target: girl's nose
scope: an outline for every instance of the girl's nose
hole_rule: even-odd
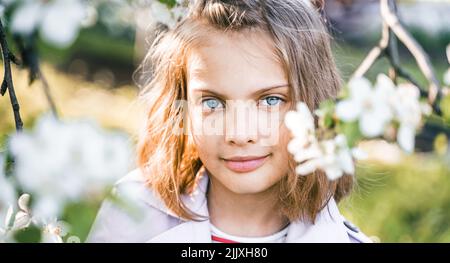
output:
[[[244,146],[247,144],[254,144],[256,141],[256,136],[254,136],[248,133],[243,134],[239,134],[233,133],[235,134],[226,134],[229,136],[226,136],[226,142],[237,146]]]
[[[225,130],[225,141],[230,144],[241,146],[251,143],[256,143],[258,139],[258,127],[257,123],[258,119],[257,108],[253,104],[245,103],[234,103],[234,105],[228,107],[226,115]]]

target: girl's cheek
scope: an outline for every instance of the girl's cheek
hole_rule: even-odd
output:
[[[278,112],[265,112],[259,114],[258,119],[258,131],[261,145],[271,147],[269,146],[274,146],[279,145],[284,134],[284,129],[286,129],[283,123],[282,113]]]
[[[201,107],[196,107],[189,113],[189,117],[191,121],[191,128],[194,136],[202,136],[223,135],[224,117],[222,112],[212,112],[207,114],[203,112]]]

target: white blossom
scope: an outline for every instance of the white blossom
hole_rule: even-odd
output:
[[[295,157],[295,154],[299,154],[298,149],[310,144],[316,140],[315,136],[315,132],[314,119],[307,105],[300,101],[297,105],[297,110],[287,112],[285,116],[285,123],[286,127],[290,129],[294,137],[288,145],[288,151],[293,154],[294,154],[294,158],[302,158],[300,157]]]
[[[87,8],[82,1],[76,0],[56,0],[49,4],[47,8],[46,13],[42,21],[41,32],[42,37],[48,41],[58,46],[63,47],[67,46],[73,43],[77,36],[82,23],[87,15]]]
[[[15,171],[16,178],[24,190],[32,194],[33,198],[33,214],[40,218],[47,218],[58,217],[62,209],[67,202],[76,202],[84,199],[88,199],[94,195],[99,194],[127,172],[130,164],[130,146],[128,141],[122,134],[103,131],[93,122],[80,121],[66,122],[59,121],[48,115],[39,120],[33,132],[24,132],[16,134],[11,138],[10,145],[11,151],[16,158]]]
[[[380,74],[377,79],[377,83],[374,88],[369,81],[363,77],[359,78],[354,78],[350,80],[348,86],[350,94],[349,98],[338,102],[336,106],[336,114],[339,119],[348,122],[359,120],[359,126],[362,134],[367,137],[374,137],[382,135],[386,126],[392,119],[393,115],[389,104],[389,100],[394,91],[394,85],[387,76]]]
[[[396,92],[395,101],[391,104],[395,112],[396,119],[399,121],[400,125],[399,129],[397,133],[397,141],[401,148],[410,154],[414,149],[416,128],[421,124],[422,115],[428,111],[426,107],[420,103],[420,93],[417,87],[411,84],[401,84],[397,87]]]
[[[15,202],[16,196],[14,188],[11,182],[6,177],[4,173],[4,158],[2,154],[0,154],[0,243],[4,239],[7,231],[11,223],[12,218],[13,206]]]
[[[450,44],[448,44],[446,48],[446,53],[448,62],[450,65]]]
[[[411,153],[414,149],[416,129],[420,126],[423,115],[429,115],[431,112],[431,107],[426,103],[420,103],[420,90],[415,86],[408,83],[396,86],[389,77],[383,74],[379,74],[377,78],[376,85],[372,88],[370,82],[364,78],[353,79],[349,82],[350,98],[346,99],[337,103],[336,108],[336,114],[338,118],[344,121],[354,121],[358,120],[361,132],[364,136],[369,138],[382,135],[383,134],[387,124],[394,120],[398,121],[400,125],[397,134],[397,141],[400,147],[405,151]]]
[[[55,218],[43,224],[41,242],[44,243],[63,243],[63,239],[62,238],[66,236],[68,232],[69,228],[68,224],[64,222],[60,221],[59,221]]]
[[[299,149],[299,152],[309,151],[313,154],[303,153],[304,159],[295,160],[301,163],[295,168],[298,175],[308,175],[319,169],[323,170],[328,178],[331,180],[335,180],[345,174],[354,174],[354,166],[352,152],[348,147],[346,137],[341,134],[332,139],[321,141],[313,145],[306,149]]]
[[[53,44],[60,47],[65,47],[71,45],[77,36],[82,24],[88,15],[88,8],[84,1],[78,0],[55,0],[51,1],[33,0],[25,0],[12,15],[11,28],[13,32],[25,35],[29,35],[36,30],[40,30],[41,35],[44,39]]]
[[[12,206],[9,207],[6,222],[10,223],[4,228],[0,228],[0,242],[14,242],[13,234],[17,231],[24,229],[32,225],[41,229],[41,238],[40,242],[49,243],[63,243],[62,237],[68,234],[69,225],[66,222],[59,221],[54,218],[50,220],[43,218],[39,218],[33,215],[29,207],[30,198],[31,198],[29,194],[24,194],[17,200],[18,208],[18,212],[14,214],[14,210]]]
[[[174,26],[176,22],[168,6],[158,1],[154,1],[151,5],[151,12],[152,16],[156,21],[164,24],[168,26],[168,27],[172,27]]]
[[[450,86],[450,68],[448,68],[446,72],[444,74],[444,80],[443,78],[445,85]],[[448,46],[447,44],[446,53],[447,58],[449,65],[450,63],[450,43]]]
[[[0,219],[0,243],[5,242],[10,242],[14,241],[12,235],[15,231],[23,229],[29,226],[32,222],[35,223],[37,222],[32,217],[29,209],[28,208],[28,204],[31,197],[27,194],[23,194],[18,201],[18,207],[19,211],[15,213],[16,207],[12,204],[16,201],[11,201],[11,202],[7,209],[5,214]]]
[[[177,1],[177,4],[173,8],[169,8],[167,5],[162,3],[158,1],[153,1],[150,8],[152,17],[155,21],[166,25],[170,28],[173,28],[179,20],[183,18],[187,13],[188,9],[185,5],[183,1]]]
[[[444,74],[444,81],[445,85],[446,85],[450,86],[450,67]]]
[[[17,230],[25,228],[29,226],[34,220],[32,216],[31,211],[29,207],[30,198],[31,198],[29,194],[23,194],[19,197],[18,201],[18,205],[19,211],[16,213],[13,225],[13,230]]]
[[[320,141],[315,137],[315,130],[314,119],[309,109],[305,103],[299,101],[296,111],[289,111],[285,117],[285,125],[289,128],[293,135],[293,139],[288,143],[288,151],[293,154],[295,161],[299,164],[296,168],[296,173],[300,175],[308,175],[319,169],[325,172],[325,173],[330,180],[334,180],[340,177],[344,174],[354,174],[354,168],[352,151],[348,147],[346,139],[344,135],[340,134],[333,139]],[[361,154],[357,150],[353,152]]]
[[[9,242],[11,239],[11,233],[10,229],[11,229],[10,225],[12,220],[14,211],[12,205],[10,205],[6,210],[4,214],[0,219],[0,243],[2,243]]]
[[[18,7],[18,9],[14,13],[12,17],[11,24],[11,29],[13,32],[25,35],[30,35],[33,31],[37,29],[41,20],[42,13],[44,12],[44,7],[42,1],[34,1],[28,0]]]

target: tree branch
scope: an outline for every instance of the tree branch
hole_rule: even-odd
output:
[[[366,73],[379,57],[386,56],[390,63],[394,72],[394,82],[396,77],[401,77],[409,81],[420,89],[421,97],[427,97],[429,102],[436,114],[440,115],[441,111],[439,104],[443,92],[440,87],[440,85],[429,59],[426,53],[420,45],[404,27],[400,22],[397,14],[397,10],[395,0],[380,0],[380,7],[383,26],[382,27],[382,36],[378,45],[372,49],[353,75],[353,77],[361,77]],[[404,44],[416,61],[419,68],[427,79],[429,85],[428,89],[421,87],[417,81],[406,71],[400,65],[398,55],[397,38]]]
[[[394,0],[381,0],[381,14],[383,19],[398,38],[407,48],[415,59],[417,64],[424,75],[427,79],[429,83],[428,96],[428,101],[432,106],[436,100],[440,98],[440,85],[438,80],[429,60],[428,56],[421,46],[403,26],[400,22],[396,14],[391,10],[389,6],[389,2]]]
[[[8,90],[12,107],[13,108],[16,130],[17,131],[21,131],[23,128],[23,123],[20,114],[20,106],[17,99],[14,89],[12,78],[11,67],[11,62],[17,64],[18,62],[17,60],[10,50],[9,50],[3,25],[0,20],[0,43],[2,51],[2,55],[4,64],[4,78],[2,83],[0,92],[2,96],[5,94],[6,90]]]
[[[354,73],[352,77],[362,77],[370,68],[376,61],[379,58],[384,55],[384,53],[388,45],[389,41],[389,30],[387,25],[383,22],[382,31],[382,36],[379,42],[379,44],[372,49],[361,64]]]

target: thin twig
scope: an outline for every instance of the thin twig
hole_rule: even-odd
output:
[[[427,97],[429,102],[436,114],[440,115],[442,113],[439,106],[439,102],[444,91],[440,89],[440,85],[429,59],[426,53],[420,45],[404,27],[400,22],[397,14],[397,10],[395,0],[380,0],[380,7],[382,19],[382,36],[378,45],[372,49],[358,68],[353,75],[353,77],[362,77],[370,68],[374,64],[376,60],[382,56],[386,56],[390,63],[394,74],[393,79],[395,82],[397,77],[401,77],[407,80],[419,88],[422,97]],[[400,65],[398,53],[397,38],[404,44],[416,61],[417,65],[429,82],[429,86],[428,90],[420,86],[418,82],[404,69]]]
[[[398,38],[406,47],[410,51],[412,55],[415,59],[420,69],[429,82],[428,98],[428,102],[432,105],[440,98],[440,85],[435,73],[432,67],[429,59],[426,53],[420,45],[412,36],[403,26],[400,22],[397,16],[389,7],[389,2],[394,0],[381,0],[381,14],[383,19]]]
[[[31,85],[36,79],[40,79],[42,82],[42,88],[52,113],[56,119],[58,115],[57,109],[51,94],[48,82],[40,67],[38,53],[36,49],[36,42],[37,34],[33,32],[33,34],[25,38],[19,35],[14,35],[14,40],[16,45],[20,52],[23,61],[22,68],[28,69],[29,73],[29,85]]]
[[[4,64],[4,79],[1,86],[1,95],[3,96],[7,89],[8,90],[12,107],[13,109],[14,117],[15,121],[16,131],[22,131],[23,127],[23,123],[20,114],[20,106],[17,99],[14,89],[12,78],[11,67],[11,62],[16,63],[17,65],[17,60],[8,47],[6,35],[2,24],[0,20],[0,43],[2,51],[2,55]]]
[[[376,61],[378,59],[382,56],[384,56],[385,51],[389,43],[389,29],[386,23],[383,22],[382,29],[382,36],[379,42],[379,44],[372,49],[361,64],[354,73],[352,77],[362,77],[370,68]]]
[[[49,85],[46,78],[42,72],[40,68],[39,67],[38,74],[38,78],[41,80],[43,89],[48,102],[51,109],[52,113],[55,118],[58,118],[58,114],[57,109],[55,105],[54,101],[51,95],[51,91],[50,90]]]

